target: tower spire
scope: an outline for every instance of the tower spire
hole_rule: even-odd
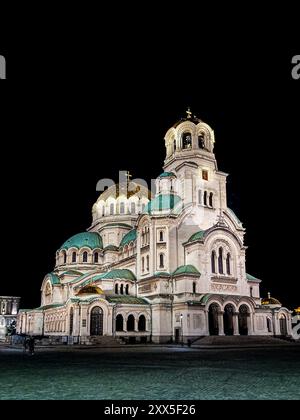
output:
[[[192,118],[192,114],[191,109],[192,108],[188,107],[186,112],[187,116],[187,119],[191,119]]]

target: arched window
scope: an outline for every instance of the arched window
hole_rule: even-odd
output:
[[[83,254],[83,262],[85,262],[86,264],[88,257],[88,253],[85,251]]]
[[[192,146],[192,138],[191,133],[187,132],[185,133],[183,133],[182,138],[182,148],[185,149],[190,149]]]
[[[119,331],[123,331],[123,327],[124,323],[123,316],[120,314],[119,313],[116,317],[116,331],[121,332]]]
[[[199,134],[201,135],[198,135],[198,146],[200,149],[204,149],[205,147],[205,143],[203,134]]]
[[[164,268],[164,254],[160,254],[159,257],[159,268]]]
[[[162,231],[160,231],[159,238],[160,242],[164,242],[164,232]]]
[[[114,205],[112,202],[110,205],[110,215],[114,215]]]
[[[250,290],[250,297],[253,297],[253,288],[251,285]]]
[[[207,205],[207,191],[204,191],[204,196],[203,203],[206,207]]]
[[[118,283],[116,283],[115,286],[115,294],[118,294]]]
[[[125,288],[125,294],[128,295],[129,295],[129,285],[127,284]]]
[[[200,189],[198,192],[198,203],[201,204],[202,204],[202,192]]]
[[[209,195],[209,206],[212,207],[213,207],[213,195],[212,191]]]
[[[173,142],[174,152],[175,152],[177,147],[176,144],[176,140],[175,138]]]
[[[224,274],[223,265],[223,249],[221,246],[219,249],[218,264],[219,275],[220,274]]]
[[[123,203],[120,203],[120,214],[124,214],[125,212],[125,203],[121,202]]]
[[[72,254],[72,261],[74,264],[77,260],[77,253],[74,251]]]
[[[145,260],[143,256],[142,258],[142,272],[146,271],[145,270]]]
[[[69,335],[71,336],[73,332],[73,319],[74,317],[73,312],[73,308],[70,309],[69,322]]]
[[[63,253],[63,263],[66,264],[67,260],[67,255],[65,251]]]
[[[193,282],[193,293],[196,293],[196,282]]]
[[[99,253],[97,252],[95,252],[94,257],[94,263],[98,263],[99,261]]]
[[[135,320],[133,315],[132,314],[128,316],[127,323],[127,331],[134,331],[135,327]]]
[[[231,273],[230,260],[231,258],[230,253],[228,253],[226,259],[226,269],[227,275],[230,275]]]
[[[146,260],[146,265],[147,273],[149,271],[150,267],[150,260],[149,255],[147,255]]]
[[[120,286],[120,294],[123,295],[124,293],[124,287],[122,283]]]
[[[131,204],[131,214],[136,214],[136,205],[133,201]]]
[[[140,315],[138,322],[138,330],[141,331],[145,331],[146,329],[146,319],[144,315]]]
[[[212,251],[211,256],[211,269],[212,273],[216,273],[216,252],[214,251]]]

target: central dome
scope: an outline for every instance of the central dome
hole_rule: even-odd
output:
[[[129,197],[135,196],[139,198],[145,197],[149,199],[151,199],[151,191],[149,191],[147,187],[144,186],[131,181],[129,184],[126,182],[114,185],[108,188],[100,195],[99,200],[101,200],[105,201],[110,197],[112,197],[116,199],[121,196],[125,196],[127,198],[131,198]]]
[[[74,247],[79,249],[85,247],[92,249],[97,249],[95,248],[103,249],[103,244],[101,236],[97,233],[93,232],[83,232],[85,233],[80,233],[73,236],[71,238],[64,242],[60,249],[64,249],[66,250]]]

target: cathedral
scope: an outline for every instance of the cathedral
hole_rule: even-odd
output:
[[[19,310],[17,331],[24,334],[48,336],[55,342],[86,344],[100,343],[105,339],[131,342],[176,343],[192,343],[201,337],[209,335],[258,335],[281,336],[291,335],[291,312],[282,306],[278,300],[270,296],[264,299],[260,297],[260,279],[247,272],[246,263],[245,229],[235,213],[227,206],[226,183],[227,174],[219,170],[214,152],[215,138],[212,128],[187,110],[187,115],[172,126],[165,135],[166,156],[162,173],[157,177],[155,193],[150,191],[141,180],[126,181],[110,186],[100,195],[92,210],[92,223],[86,232],[79,233],[66,240],[56,252],[56,263],[53,271],[44,277],[41,287],[41,304],[39,308]]]

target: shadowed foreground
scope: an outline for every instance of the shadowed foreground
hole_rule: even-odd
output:
[[[30,356],[17,349],[0,348],[0,399],[169,399],[173,400],[200,399],[300,399],[300,346],[290,346],[274,348],[240,349],[192,349],[176,347],[153,347],[149,346],[108,349],[37,349],[35,356]]]

